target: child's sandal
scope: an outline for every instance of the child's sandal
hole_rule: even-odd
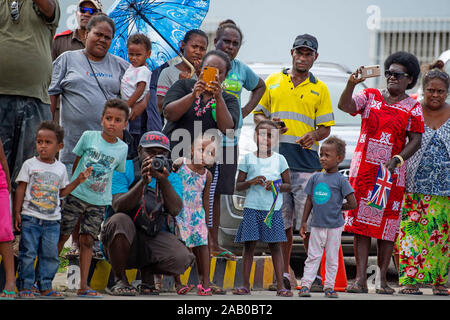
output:
[[[240,288],[236,288],[232,290],[232,294],[235,295],[250,295],[251,293],[249,289],[245,287],[238,287]]]
[[[338,298],[338,295],[336,291],[330,288],[326,288],[324,291],[324,293],[325,297],[332,298]]]
[[[298,293],[299,297],[311,297],[310,290],[308,287],[304,286],[302,286],[299,291]]]
[[[203,288],[202,284],[198,284],[197,286],[198,292],[197,290],[197,295],[202,296],[210,296],[212,295],[212,291],[211,288],[206,289],[204,288]]]

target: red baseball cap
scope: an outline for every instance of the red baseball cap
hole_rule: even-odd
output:
[[[140,140],[139,144],[140,146],[145,148],[152,147],[159,147],[169,151],[171,151],[170,146],[170,142],[168,138],[162,132],[156,131],[150,131],[143,134],[143,135]]]

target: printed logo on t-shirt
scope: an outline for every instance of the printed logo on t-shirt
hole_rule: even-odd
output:
[[[327,184],[322,182],[316,185],[313,191],[313,197],[315,202],[320,205],[327,203],[331,196],[331,192],[330,189]]]
[[[87,181],[90,189],[94,192],[103,193],[105,189],[108,182],[108,174],[113,170],[113,166],[115,158],[104,154],[100,152],[95,149],[88,149],[86,152],[86,160],[85,164],[86,168],[91,167],[93,168],[92,172]]]
[[[227,75],[227,77],[222,84],[225,91],[233,95],[239,100],[239,93],[241,92],[242,88],[242,83],[237,73],[232,73]]]
[[[38,212],[42,214],[53,214],[58,204],[59,182],[60,178],[57,174],[50,172],[35,172],[32,176],[30,183],[30,194],[31,198],[28,204],[28,208],[33,211]]]

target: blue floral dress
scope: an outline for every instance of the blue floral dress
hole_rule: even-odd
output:
[[[208,244],[208,231],[205,216],[205,211],[203,205],[203,191],[206,183],[207,175],[207,170],[201,175],[189,169],[184,160],[182,165],[177,172],[181,179],[183,184],[183,209],[176,217],[177,224],[179,229],[179,234],[181,238],[189,248],[201,246]]]

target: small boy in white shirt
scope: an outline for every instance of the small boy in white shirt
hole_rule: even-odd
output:
[[[38,126],[36,138],[36,150],[38,155],[25,161],[16,179],[18,186],[16,190],[14,206],[15,226],[16,230],[21,231],[21,238],[19,246],[19,257],[17,286],[19,290],[19,298],[32,299],[36,297],[31,290],[37,280],[41,298],[52,299],[60,299],[64,296],[59,292],[52,290],[52,281],[58,269],[59,263],[57,246],[60,232],[61,211],[60,206],[60,197],[66,196],[90,176],[92,168],[87,168],[79,173],[70,184],[65,165],[55,158],[57,153],[63,146],[64,129],[53,121],[44,121]],[[39,269],[35,270],[35,257],[39,258]]]
[[[130,65],[123,75],[121,82],[121,98],[126,101],[130,109],[130,119],[132,120],[139,116],[133,108],[137,101],[141,101],[149,91],[149,85],[151,72],[146,65],[146,60],[151,56],[151,42],[149,38],[143,34],[137,33],[130,36],[127,41],[128,49],[128,56],[130,63]]]

